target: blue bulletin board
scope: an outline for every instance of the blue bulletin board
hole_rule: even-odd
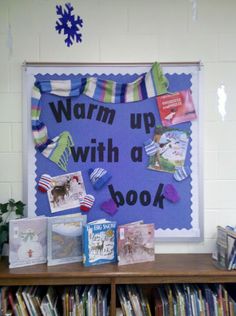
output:
[[[200,72],[200,63],[177,64],[173,63],[161,63],[160,66],[167,83],[167,95],[190,90],[196,116],[194,120],[180,122],[172,125],[164,124],[158,105],[158,92],[150,97],[146,94],[144,98],[134,101],[126,99],[115,102],[115,98],[101,101],[101,91],[95,87],[92,95],[84,93],[87,78],[93,78],[89,82],[114,82],[120,87],[136,81],[143,77],[150,71],[152,64],[41,64],[27,63],[23,66],[24,122],[24,185],[24,200],[28,208],[28,216],[57,216],[81,212],[87,214],[88,221],[104,218],[115,221],[119,224],[142,220],[146,223],[155,223],[157,239],[161,241],[200,241],[203,237],[203,204],[201,166],[201,136]],[[58,155],[51,160],[52,153],[42,154],[41,150],[36,149],[32,133],[32,91],[35,86],[36,92],[33,99],[37,104],[34,108],[38,115],[38,104],[40,107],[40,122],[50,141],[57,142],[58,137],[66,135],[67,147],[64,158],[57,160]],[[50,177],[50,191],[58,181],[70,182],[69,187],[72,193],[72,181],[81,187],[81,198],[66,205],[61,198],[61,207],[57,207],[53,194],[37,189],[44,174]],[[98,190],[94,185],[90,170],[104,170],[110,179]],[[84,195],[93,196],[95,200],[91,208],[85,212],[79,208]],[[182,156],[174,165],[169,163],[172,156],[182,146]],[[155,146],[155,155],[149,156],[145,144],[152,141]],[[175,175],[180,163],[186,175],[181,181]],[[70,83],[69,93],[64,94],[60,89],[60,83],[64,85]],[[166,194],[167,187],[174,190],[174,198],[167,199]],[[116,212],[109,212],[109,204],[112,200],[116,207]],[[162,158],[165,157],[165,165],[158,166]],[[50,93],[55,83],[57,93]],[[67,199],[69,195],[68,191],[63,198]],[[177,147],[173,147],[173,139]],[[79,81],[79,87],[75,86]]]

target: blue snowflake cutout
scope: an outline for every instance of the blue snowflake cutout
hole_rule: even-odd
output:
[[[64,35],[67,35],[65,42],[69,48],[74,42],[75,40],[78,44],[78,42],[82,42],[82,35],[79,30],[83,27],[83,21],[80,17],[80,16],[75,17],[75,15],[71,13],[74,9],[73,7],[70,3],[66,3],[65,6],[64,11],[61,5],[57,5],[56,8],[56,12],[59,17],[57,19],[55,28],[58,32],[60,35],[62,31],[64,31]]]

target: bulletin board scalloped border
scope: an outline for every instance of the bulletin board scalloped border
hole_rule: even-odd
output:
[[[23,197],[24,201],[27,205],[27,216],[35,216],[34,212],[35,208],[35,189],[36,185],[35,180],[35,157],[36,151],[34,147],[31,131],[30,102],[31,94],[31,90],[35,80],[34,76],[38,73],[43,74],[67,74],[80,73],[85,74],[89,73],[106,74],[142,74],[150,69],[151,63],[145,63],[123,64],[119,63],[115,64],[69,63],[25,63],[22,68],[23,78]],[[191,123],[192,147],[191,155],[192,175],[191,189],[192,197],[191,201],[193,206],[192,211],[192,229],[157,229],[155,235],[157,241],[170,242],[182,242],[186,241],[199,242],[203,240],[203,194],[202,137],[202,131],[201,127],[202,115],[201,75],[202,77],[201,64],[198,62],[176,63],[160,63],[164,73],[173,74],[191,73],[192,77],[192,94],[197,112],[198,120]]]

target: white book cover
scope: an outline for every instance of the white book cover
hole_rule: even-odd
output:
[[[38,264],[46,263],[47,255],[47,217],[36,217],[32,218],[26,218],[9,221],[9,267],[11,268],[20,267]]]

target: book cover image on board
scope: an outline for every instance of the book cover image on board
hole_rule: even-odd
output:
[[[185,161],[189,140],[189,136],[188,132],[172,128],[169,128],[161,126],[157,126],[155,130],[154,138],[153,140],[157,146],[157,153],[149,158],[148,168],[152,170],[173,173],[175,172],[177,168],[183,167],[185,165]]]
[[[161,121],[163,126],[169,126],[177,124],[184,122],[191,121],[197,118],[192,96],[190,88],[186,90],[180,91],[171,94],[167,94],[163,95],[157,97],[157,105],[160,113]]]
[[[61,212],[65,210],[73,208],[80,207],[81,202],[86,194],[82,173],[78,170],[77,172],[69,173],[58,176],[52,177],[51,180],[53,184],[52,188],[47,191],[48,200],[50,207],[51,212],[54,213]]]

